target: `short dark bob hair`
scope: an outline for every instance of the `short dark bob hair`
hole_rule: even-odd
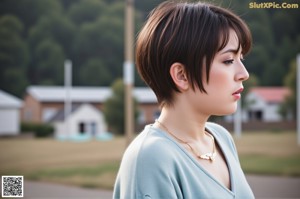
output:
[[[194,91],[197,86],[201,92],[206,92],[202,82],[203,71],[206,71],[206,81],[209,81],[210,66],[217,52],[221,50],[227,45],[229,38],[229,32],[232,28],[237,35],[243,55],[247,54],[251,47],[252,39],[249,29],[243,20],[229,10],[213,5],[206,3],[179,3],[167,1],[161,4],[150,13],[147,21],[138,36],[136,46],[136,63],[139,74],[149,87],[153,90],[157,97],[160,106],[168,105],[172,105],[173,101],[173,92],[180,92],[173,81],[170,75],[170,68],[173,63],[177,62],[184,65],[188,79]]]

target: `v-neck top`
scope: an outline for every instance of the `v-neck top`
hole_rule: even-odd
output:
[[[224,155],[228,167],[230,178],[231,190],[222,184],[206,171],[192,155],[172,137],[164,131],[151,125],[147,125],[143,131],[138,135],[126,150],[123,157],[116,180],[113,194],[113,198],[118,199],[151,199],[191,199],[210,198],[214,199],[225,198],[241,198],[245,199],[254,197],[253,193],[245,177],[240,165],[235,145],[229,132],[218,124],[207,122],[206,128],[214,137]]]

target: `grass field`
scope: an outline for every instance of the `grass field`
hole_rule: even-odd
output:
[[[300,176],[300,147],[297,143],[297,137],[296,132],[257,132],[253,133],[244,133],[242,138],[238,139],[234,139],[239,153],[240,160],[242,167],[246,173],[250,173],[270,175]]]
[[[120,161],[125,148],[126,139],[118,137],[113,140],[105,142],[96,141],[82,142],[63,142],[48,138],[46,139],[32,139],[0,138],[0,175],[24,175],[25,180],[37,180],[54,182],[92,188],[104,188],[111,189],[113,185]],[[246,173],[250,173],[279,175],[300,176],[300,146],[297,146],[295,132],[279,132],[275,133],[267,132],[257,132],[253,133],[246,133],[240,138],[235,140],[240,157],[241,165]]]
[[[0,175],[24,175],[24,179],[39,180],[82,186],[83,187],[112,188],[112,187],[121,158],[126,146],[125,145],[125,138],[117,138],[112,141],[102,142],[98,141],[80,142],[64,142],[51,139],[13,139],[5,138],[0,140]]]

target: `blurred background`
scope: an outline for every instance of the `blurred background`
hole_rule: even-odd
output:
[[[86,187],[112,189],[114,180],[126,143],[124,136],[124,100],[123,67],[124,57],[125,1],[119,0],[0,0],[0,175],[24,175],[26,180],[48,181]],[[215,0],[210,2],[231,9],[247,22],[253,35],[253,49],[245,58],[244,63],[250,74],[250,79],[245,82],[245,90],[243,94],[241,115],[243,134],[235,139],[241,158],[241,164],[247,174],[287,176],[300,176],[300,151],[296,137],[296,57],[300,50],[300,22],[299,0],[275,1],[279,4],[286,2],[291,8],[251,8],[250,4],[255,1],[243,0]],[[139,132],[145,124],[152,123],[160,114],[155,95],[141,80],[135,71],[133,87],[135,132]],[[135,35],[137,34],[147,17],[149,12],[163,0],[136,0],[134,13]],[[65,117],[64,107],[66,92],[64,85],[64,67],[66,59],[72,61],[71,114]],[[233,132],[233,115],[224,117],[212,117],[211,119],[220,123]],[[65,131],[67,125],[70,130],[67,135]],[[257,4],[267,2],[256,0]]]

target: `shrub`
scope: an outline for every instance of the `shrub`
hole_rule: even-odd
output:
[[[22,133],[31,132],[33,132],[36,138],[37,137],[47,137],[53,135],[54,129],[52,125],[51,124],[47,124],[29,123],[22,123],[21,125],[21,129]]]
[[[121,79],[117,79],[113,84],[112,86],[113,94],[104,104],[103,108],[103,112],[105,117],[105,119],[111,131],[116,134],[124,134],[125,132],[125,122],[124,124],[125,116],[125,106],[124,102],[125,94],[125,85],[124,85],[122,80]],[[138,107],[136,99],[134,99],[133,110],[134,108],[134,118],[135,124],[138,117]]]

